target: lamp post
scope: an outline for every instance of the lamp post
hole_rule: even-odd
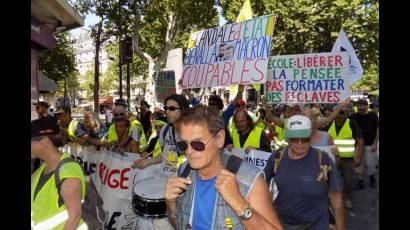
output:
[[[119,95],[122,100],[122,67],[120,63],[121,62],[121,58],[119,58],[119,62],[118,63],[114,57],[108,57],[108,59],[116,63],[119,67]]]

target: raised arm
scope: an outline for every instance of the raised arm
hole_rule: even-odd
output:
[[[324,117],[318,120],[317,123],[318,126],[316,127],[322,127],[329,123],[333,121],[342,109],[344,105],[349,104],[350,102],[350,98],[349,98],[345,100],[347,101],[338,104],[333,111],[328,117]]]
[[[242,96],[245,86],[240,84],[238,86],[238,91],[232,103],[233,105],[237,106],[240,99],[242,99]]]
[[[280,119],[279,117],[273,116],[272,111],[271,113],[270,107],[267,103],[266,101],[266,97],[264,95],[260,97],[262,98],[261,99],[262,103],[264,106],[266,113],[266,118],[269,123],[273,122],[276,125],[282,128],[284,128],[284,120]]]

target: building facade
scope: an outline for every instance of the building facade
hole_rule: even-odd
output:
[[[66,0],[31,0],[31,118],[32,120],[37,118],[37,114],[35,108],[34,103],[38,102],[39,98],[39,88],[38,51],[42,50],[53,49],[55,45],[54,33],[57,32],[70,30],[84,25],[84,20],[70,5]]]

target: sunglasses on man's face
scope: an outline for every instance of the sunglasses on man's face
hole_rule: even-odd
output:
[[[180,151],[186,151],[188,148],[188,144],[190,144],[193,149],[197,151],[204,151],[206,146],[216,135],[215,133],[209,140],[208,139],[205,143],[200,141],[193,141],[189,142],[185,141],[179,141],[176,143],[177,147]]]
[[[37,137],[32,137],[31,140],[31,142],[35,141],[39,141],[43,139],[43,136],[35,136]]]
[[[164,109],[165,111],[170,110],[170,111],[174,111],[178,109],[182,109],[177,107],[171,106],[169,107],[165,106]]]
[[[122,113],[114,113],[114,116],[124,116],[126,114]]]
[[[289,138],[289,142],[296,143],[303,142],[301,143],[306,143],[310,142],[310,138]]]

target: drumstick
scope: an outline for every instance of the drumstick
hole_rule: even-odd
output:
[[[173,168],[177,169],[177,165],[176,167],[172,162],[167,159],[165,160],[169,163],[170,163]]]
[[[152,151],[145,156],[139,159],[145,159],[151,155],[152,155],[154,151]],[[130,166],[134,169],[137,167],[135,166],[137,165],[133,164]]]

